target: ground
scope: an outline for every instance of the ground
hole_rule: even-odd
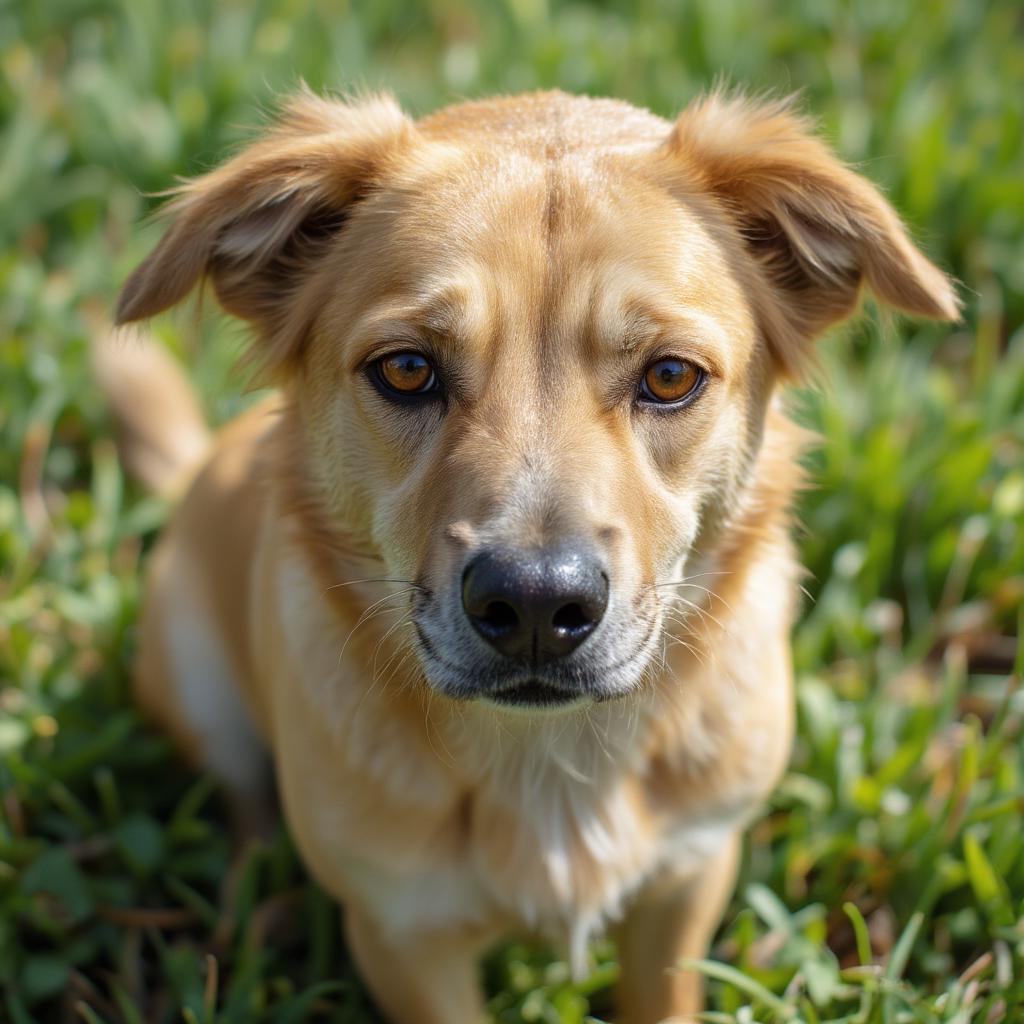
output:
[[[813,485],[799,501],[807,597],[795,638],[800,730],[789,773],[750,834],[741,883],[706,970],[713,1021],[989,1022],[1024,1020],[1024,703],[1019,646],[1024,577],[1024,20],[1014,0],[803,2],[506,0],[484,6],[461,0],[384,0],[358,8],[341,0],[268,0],[206,4],[196,0],[11,0],[0,4],[0,828],[0,1020],[26,1021],[373,1022],[340,940],[337,908],[307,879],[284,832],[238,863],[234,916],[225,915],[223,881],[230,858],[223,808],[214,787],[177,763],[164,740],[141,725],[126,696],[139,590],[139,566],[167,511],[121,478],[103,405],[86,372],[88,329],[157,234],[140,222],[156,202],[143,196],[221,160],[278,93],[304,78],[316,87],[389,86],[415,114],[460,96],[545,86],[617,95],[669,115],[720,75],[756,90],[802,91],[841,154],[883,186],[928,254],[960,279],[966,320],[952,329],[889,322],[874,313],[825,343],[816,379],[789,397],[796,414],[822,438],[808,462]],[[495,1022],[609,1020],[615,951],[598,947],[596,973],[580,986],[544,951],[512,944],[494,952],[484,969]],[[206,305],[204,315],[161,319],[158,335],[192,365],[212,420],[223,420],[248,400],[232,365],[242,335]]]

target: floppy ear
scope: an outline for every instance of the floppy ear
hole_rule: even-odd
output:
[[[948,278],[916,249],[895,212],[871,183],[848,168],[815,136],[807,120],[794,113],[791,101],[759,102],[713,94],[687,108],[678,119],[667,146],[686,166],[702,188],[720,198],[733,218],[749,251],[757,258],[777,305],[772,341],[783,364],[791,369],[807,341],[854,311],[865,283],[880,300],[901,311],[944,321],[958,319],[959,301]]]
[[[391,98],[379,95],[353,104],[322,99],[305,90],[286,104],[277,123],[259,140],[217,170],[182,185],[167,208],[174,221],[151,255],[130,275],[121,292],[115,314],[118,325],[147,318],[181,301],[199,280],[209,277],[224,309],[254,324],[265,341],[264,359],[270,364],[285,362],[298,348],[310,322],[296,318],[287,300],[304,283],[305,274],[341,226],[351,205],[371,189],[391,157],[412,139],[413,126]]]

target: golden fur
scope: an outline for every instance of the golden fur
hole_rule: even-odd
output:
[[[913,247],[894,212],[869,183],[843,166],[787,106],[710,96],[670,123],[623,103],[547,93],[467,103],[412,123],[388,97],[343,103],[300,94],[274,128],[220,169],[180,188],[166,236],[123,288],[118,322],[149,318],[209,279],[223,307],[253,325],[252,352],[280,393],[219,433],[152,560],[137,679],[141,702],[193,758],[218,772],[244,809],[260,800],[259,745],[270,749],[286,817],[310,870],[345,905],[348,940],[367,984],[393,1024],[468,1024],[482,1016],[474,958],[501,934],[526,929],[565,944],[578,972],[591,934],[616,926],[623,968],[619,1020],[634,1024],[686,1018],[701,1008],[700,984],[691,973],[670,971],[681,956],[702,956],[732,887],[740,832],[784,770],[793,726],[788,641],[797,572],[787,531],[801,435],[777,408],[776,383],[806,362],[814,336],[855,309],[865,284],[890,305],[917,315],[954,319],[958,304],[948,280]],[[469,553],[498,537],[541,548],[570,533],[598,543],[610,568],[611,612],[590,646],[606,659],[598,675],[617,697],[530,714],[457,697],[451,664],[471,658],[452,594]],[[410,412],[387,405],[366,381],[365,364],[397,343],[428,351],[458,382],[443,410]],[[184,398],[174,411],[148,402],[154,389],[185,393],[165,365],[148,385],[109,390],[133,437],[192,438],[203,428]],[[668,353],[700,363],[708,378],[699,400],[669,415],[632,401],[645,364]],[[173,480],[173,458],[163,458],[149,482]]]

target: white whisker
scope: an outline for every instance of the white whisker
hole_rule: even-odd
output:
[[[398,599],[414,592],[414,588],[407,588],[406,590],[387,595],[367,607],[361,614],[345,639],[339,652],[337,666],[340,667],[345,651],[352,637],[361,625],[386,611],[399,609],[385,609],[375,610],[389,601]]]

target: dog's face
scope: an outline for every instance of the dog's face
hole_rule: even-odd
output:
[[[209,273],[225,306],[254,322],[285,377],[301,422],[307,469],[332,521],[383,559],[387,575],[410,580],[420,660],[429,684],[452,698],[483,698],[504,706],[555,706],[616,697],[636,689],[661,642],[668,601],[693,552],[713,545],[742,506],[774,383],[815,333],[851,310],[864,278],[896,305],[930,315],[954,315],[955,303],[944,279],[909,245],[894,215],[872,189],[838,164],[788,113],[710,103],[671,126],[624,106],[551,96],[457,108],[414,128],[390,106],[341,107],[306,99],[276,135],[184,194],[184,215],[126,289],[120,319],[136,319],[175,301],[200,273]]]
[[[731,509],[757,441],[773,373],[748,303],[706,210],[666,194],[631,168],[598,167],[584,154],[554,171],[533,157],[455,150],[366,200],[353,215],[345,242],[334,255],[340,272],[314,329],[300,385],[318,474],[327,491],[355,505],[340,518],[359,517],[392,575],[416,583],[415,624],[427,679],[448,695],[549,703],[615,696],[634,688],[660,639],[664,583],[678,578],[703,522]]]

